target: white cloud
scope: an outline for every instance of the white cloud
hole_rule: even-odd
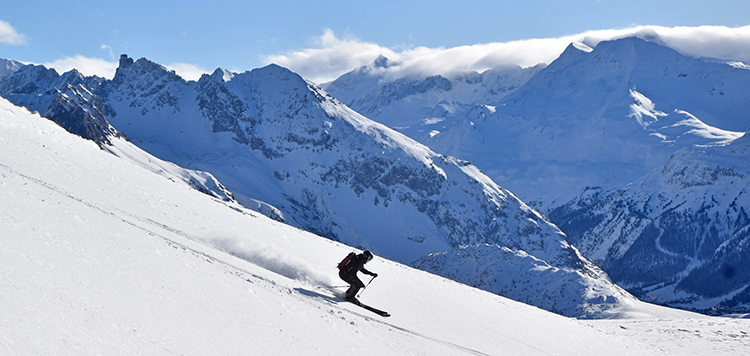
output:
[[[110,58],[114,60],[115,57],[114,56],[113,50],[111,46],[104,44],[102,44],[100,48],[104,50],[108,50],[108,51]]]
[[[687,55],[694,56],[708,57],[729,60],[746,61],[750,60],[750,26],[732,28],[720,26],[681,27],[640,26],[621,30],[612,30],[590,31],[573,37],[577,41],[582,42],[592,47],[602,41],[635,36],[660,42]]]
[[[75,69],[87,76],[95,75],[109,79],[113,78],[119,63],[105,60],[106,59],[85,57],[81,55],[77,55],[70,57],[65,57],[52,62],[43,63],[44,67],[53,68],[60,74]]]
[[[100,58],[93,58],[80,55],[76,55],[71,57],[64,57],[53,62],[43,63],[44,67],[53,68],[60,74],[75,69],[87,76],[95,75],[109,79],[113,78],[116,70],[119,65],[119,61],[110,61]],[[182,63],[173,63],[164,67],[174,71],[183,78],[187,80],[198,80],[202,74],[210,72],[192,64]],[[102,45],[101,49],[109,49],[107,45]]]
[[[174,71],[185,80],[190,80],[197,81],[204,74],[210,74],[211,72],[192,64],[184,63],[174,63],[164,66]]]
[[[372,63],[379,55],[387,56],[393,65],[387,69],[387,74],[396,77],[419,75],[449,74],[462,71],[482,71],[500,65],[519,65],[524,67],[553,62],[571,42],[582,43],[592,47],[603,41],[635,36],[659,41],[687,55],[718,58],[750,64],[750,26],[731,28],[720,26],[683,27],[638,26],[624,29],[590,31],[578,34],[556,38],[533,39],[442,48],[417,47],[395,50],[349,36],[339,37],[330,28],[314,40],[309,48],[264,58],[265,63],[275,63],[290,69],[317,83],[324,83],[358,67]],[[96,75],[112,79],[119,62],[76,55],[43,64],[62,73],[74,68],[86,75]],[[187,80],[198,80],[202,74],[211,72],[192,64],[177,62],[165,66]],[[5,32],[2,26],[8,24],[0,20],[0,40]],[[102,45],[101,49],[112,51],[108,45]]]
[[[13,27],[8,22],[0,20],[0,44],[17,45],[23,45],[27,43],[26,35],[16,32],[18,31]]]
[[[276,56],[268,56],[263,60],[267,63],[274,63],[290,69],[313,81],[330,80],[345,72],[371,62],[381,54],[393,59],[398,55],[393,51],[373,43],[363,42],[354,38],[339,39],[330,29],[326,29],[323,34],[315,40],[313,44],[315,48],[311,48]]]
[[[399,64],[388,69],[392,76],[448,74],[460,71],[482,71],[500,65],[516,64],[524,67],[553,62],[571,42],[579,42],[594,48],[601,41],[637,36],[657,40],[687,55],[710,57],[739,61],[750,61],[750,26],[735,28],[719,26],[684,27],[637,26],[625,29],[593,31],[555,38],[532,39],[508,42],[470,45],[450,48],[438,48],[418,47],[397,51],[351,37],[340,39],[329,28],[314,41],[312,47],[279,55],[265,57],[263,61],[284,66],[317,83],[330,81],[347,72],[372,62],[381,54]]]

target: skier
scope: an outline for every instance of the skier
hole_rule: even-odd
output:
[[[373,276],[373,278],[377,277],[377,273],[371,272],[364,268],[365,264],[373,259],[372,253],[368,251],[364,251],[363,253],[357,255],[352,253],[339,264],[340,273],[339,274],[340,278],[349,284],[350,286],[346,293],[345,300],[359,305],[359,302],[356,298],[358,291],[366,285],[357,277],[357,272],[360,271],[365,274]]]

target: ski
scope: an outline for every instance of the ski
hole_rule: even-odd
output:
[[[388,317],[391,316],[388,312],[380,310],[355,300],[356,301],[350,301],[351,303],[361,307],[374,313],[384,317]]]

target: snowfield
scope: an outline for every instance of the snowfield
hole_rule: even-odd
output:
[[[709,317],[636,302],[618,314],[625,319],[583,321],[567,318],[377,257],[367,267],[380,275],[362,294],[361,301],[388,311],[394,316],[383,318],[338,299],[335,292],[343,290],[334,265],[352,248],[278,222],[234,203],[206,195],[171,177],[179,173],[149,169],[99,149],[97,145],[70,134],[51,122],[0,99],[0,225],[3,231],[0,235],[0,355],[265,355],[269,354],[324,355],[351,353],[370,355],[741,355],[750,354],[750,319]]]

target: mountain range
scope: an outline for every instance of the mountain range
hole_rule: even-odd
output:
[[[619,188],[664,163],[677,148],[698,144],[725,143],[740,136],[747,129],[745,113],[750,105],[743,95],[750,77],[750,72],[745,69],[684,56],[666,46],[637,38],[601,42],[594,50],[582,44],[572,44],[553,62],[543,68],[539,66],[527,69],[534,76],[501,76],[511,83],[501,97],[491,95],[486,87],[479,85],[470,100],[457,93],[449,111],[444,99],[416,105],[429,107],[428,115],[408,119],[424,123],[451,123],[430,129],[431,135],[413,137],[436,151],[470,161],[495,181],[544,213],[571,200],[588,186]],[[346,103],[356,110],[376,106],[380,101],[364,105],[362,101],[383,89],[362,90]],[[352,76],[373,77],[367,70],[358,69],[327,85],[328,92],[339,97],[338,81],[353,82]],[[416,93],[401,99],[402,104],[390,103],[383,109],[368,109],[376,111],[420,100],[425,94]],[[389,87],[392,82],[380,80],[379,87]],[[447,96],[452,93],[438,88],[433,90]]]
[[[85,77],[74,71],[61,75],[40,66],[8,66],[0,80],[0,96],[38,112],[120,156],[137,157],[136,148],[120,149],[129,141],[163,161],[172,162],[191,172],[209,172],[217,181],[203,188],[208,194],[256,208],[289,224],[459,281],[570,316],[598,317],[633,298],[612,280],[645,300],[705,311],[707,305],[723,305],[735,311],[747,308],[747,279],[741,267],[744,224],[743,194],[745,169],[726,151],[741,152],[747,101],[742,94],[750,83],[748,70],[687,57],[657,42],[631,38],[601,43],[594,49],[574,43],[551,65],[528,68],[500,67],[486,72],[424,78],[391,78],[386,74],[391,62],[384,57],[320,87],[275,64],[241,74],[219,69],[197,81],[187,81],[154,62],[122,56],[114,79]],[[705,282],[717,274],[725,278],[721,288],[705,287]]]
[[[113,80],[86,78],[74,71],[58,75],[52,70],[37,66],[23,66],[0,82],[0,93],[14,103],[39,112],[69,129],[71,115],[78,114],[81,122],[97,123],[98,131],[71,131],[95,141],[105,150],[127,159],[138,158],[137,165],[151,165],[129,142],[164,161],[173,162],[191,172],[210,172],[210,185],[203,184],[199,190],[228,201],[236,201],[247,207],[260,207],[272,217],[311,232],[409,264],[430,253],[456,249],[483,254],[482,249],[462,249],[466,246],[493,245],[524,253],[507,255],[516,262],[503,265],[533,288],[515,289],[511,279],[494,285],[514,291],[513,297],[544,307],[547,299],[527,298],[529,294],[548,289],[548,280],[529,278],[526,269],[536,267],[535,260],[570,276],[569,282],[582,287],[575,289],[576,298],[555,299],[556,311],[579,317],[597,317],[634,298],[612,283],[600,269],[565,240],[565,235],[553,224],[467,162],[439,154],[397,132],[354,111],[312,83],[286,69],[273,65],[243,73],[232,73],[220,68],[196,82],[186,81],[164,67],[145,59],[134,60],[123,55]],[[195,186],[194,180],[184,178],[198,173],[182,174],[182,180]],[[446,260],[442,264],[446,269],[461,260]],[[58,105],[61,101],[67,104],[64,116]]]
[[[740,266],[738,241],[744,228],[746,172],[742,156],[725,153],[742,151],[744,133],[749,127],[750,102],[745,93],[750,86],[750,73],[745,67],[685,56],[661,43],[658,38],[628,38],[600,43],[593,49],[577,42],[570,45],[559,58],[498,100],[481,102],[457,101],[448,115],[425,115],[421,122],[452,122],[446,127],[434,129],[431,135],[413,137],[437,151],[464,159],[480,167],[490,178],[548,216],[585,255],[595,260],[619,284],[644,300],[711,313],[747,310],[746,288],[750,285]],[[352,76],[366,77],[368,73],[360,68],[327,85],[331,94],[337,95],[338,81],[353,82]],[[356,110],[370,94],[358,94],[349,102]],[[706,276],[721,277],[723,287],[714,289]],[[433,112],[443,112],[445,101],[432,100]],[[379,87],[389,86],[388,80],[379,80]]]

